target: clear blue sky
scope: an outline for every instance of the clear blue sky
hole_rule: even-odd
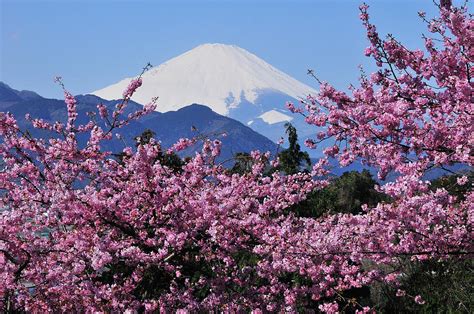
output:
[[[52,82],[53,75],[61,75],[69,89],[76,94],[89,92],[111,84],[123,78],[135,75],[147,61],[157,65],[200,44],[212,42],[234,44],[246,49],[299,80],[314,85],[312,80],[306,75],[306,69],[313,68],[319,77],[343,88],[358,78],[358,64],[367,65],[368,59],[362,55],[367,43],[363,29],[358,18],[360,2],[355,0],[339,1],[268,0],[174,1],[139,1],[85,0],[81,1],[1,0],[0,79],[15,88],[33,90],[47,97],[61,97],[60,88]],[[421,45],[420,34],[427,31],[417,15],[418,10],[423,10],[432,16],[437,12],[431,1],[426,0],[368,1],[373,19],[378,25],[381,33],[392,33],[412,48]]]

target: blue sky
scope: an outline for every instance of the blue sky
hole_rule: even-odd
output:
[[[61,89],[53,83],[53,76],[61,75],[69,89],[76,94],[89,92],[109,85],[125,77],[134,76],[148,61],[157,65],[202,43],[219,43],[234,44],[246,49],[299,80],[314,85],[313,81],[306,75],[306,69],[313,68],[321,79],[329,81],[342,88],[356,81],[358,74],[357,65],[369,66],[368,59],[362,55],[367,43],[358,16],[359,1],[277,0],[166,1],[72,0],[53,1],[35,0],[0,0],[1,27],[0,48],[0,79],[15,88],[33,90],[47,97],[61,97]],[[436,13],[434,5],[428,0],[366,1],[371,7],[370,12],[381,33],[392,33],[411,47],[420,47],[420,35],[427,30],[416,14],[420,10],[426,11],[430,17]]]

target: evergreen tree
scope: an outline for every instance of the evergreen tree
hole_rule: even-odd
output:
[[[298,137],[296,129],[291,123],[286,123],[285,126],[288,137],[289,147],[278,154],[279,160],[279,165],[278,169],[288,174],[294,174],[299,172],[303,169],[308,170],[311,165],[311,161],[309,156],[307,152],[301,151],[301,147],[298,143]]]
[[[251,157],[249,153],[243,152],[239,152],[234,155],[234,160],[235,162],[232,168],[230,169],[231,173],[236,173],[242,175],[251,171],[253,163],[253,159]]]

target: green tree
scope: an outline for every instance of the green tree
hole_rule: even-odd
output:
[[[278,154],[279,160],[279,165],[278,169],[288,174],[294,174],[299,172],[302,170],[308,170],[311,165],[311,161],[309,156],[307,152],[303,152],[298,142],[298,137],[296,129],[291,123],[286,123],[285,126],[288,137],[289,147]]]
[[[161,164],[166,166],[171,169],[175,172],[180,172],[182,169],[182,167],[185,163],[177,154],[173,153],[167,153],[160,149],[160,153],[158,155],[157,160],[159,160]],[[140,135],[135,137],[135,146],[137,147],[141,145],[149,144],[152,138],[154,138],[155,134],[152,130],[146,128]],[[121,163],[124,157],[124,153],[120,153],[115,155]]]
[[[371,287],[370,292],[371,306],[383,313],[474,313],[474,307],[474,260],[469,258],[464,260],[454,259],[443,261],[411,261],[408,257],[403,268],[403,278],[399,287],[384,283],[374,283]],[[426,303],[421,306],[415,303],[413,297],[417,295],[421,295]],[[396,293],[398,289],[404,290],[406,294],[412,297],[397,297]]]
[[[316,190],[309,194],[306,200],[296,205],[291,208],[297,215],[305,217],[319,217],[325,214],[348,213],[356,214],[361,212],[361,206],[366,203],[369,207],[374,206],[380,202],[389,200],[387,196],[376,191],[374,187],[377,182],[373,179],[368,169],[361,172],[354,171],[346,172],[341,176],[333,179],[329,186],[321,190]]]
[[[143,145],[150,143],[151,139],[156,135],[155,132],[150,129],[145,129],[140,135],[135,137],[136,146]]]
[[[474,180],[474,171],[470,171],[465,174],[468,180],[465,184],[461,185],[458,184],[457,181],[462,176],[458,174],[454,175],[447,175],[443,176],[431,181],[430,187],[433,191],[439,188],[443,188],[447,190],[449,194],[456,197],[460,201],[464,199],[466,194],[471,190]]]
[[[235,162],[232,168],[230,169],[231,173],[236,173],[242,175],[251,171],[253,163],[253,161],[249,153],[243,152],[239,152],[234,155],[234,162]]]

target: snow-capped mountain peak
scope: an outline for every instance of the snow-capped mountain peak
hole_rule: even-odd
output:
[[[253,54],[237,46],[221,44],[203,44],[174,58],[146,72],[143,77],[143,85],[134,96],[132,100],[142,103],[147,103],[154,97],[159,96],[158,111],[163,112],[175,110],[193,103],[205,104],[219,114],[228,115],[232,109],[237,108],[244,98],[250,103],[254,103],[262,90],[274,90],[292,97],[296,98],[313,92],[312,88],[294,79]],[[107,99],[118,99],[129,82],[131,78],[127,78],[115,84],[93,92],[97,96]]]
[[[286,101],[298,99],[309,94],[314,94],[315,90],[277,69],[260,58],[244,49],[233,45],[219,44],[204,44],[194,48],[151,69],[142,76],[143,84],[131,99],[144,105],[154,97],[159,97],[157,110],[161,112],[174,111],[194,103],[206,105],[216,112],[238,120],[264,135],[275,141],[279,139],[284,133],[283,124],[293,119],[291,114],[284,107]],[[127,78],[117,83],[91,93],[109,100],[119,99],[132,78]]]

